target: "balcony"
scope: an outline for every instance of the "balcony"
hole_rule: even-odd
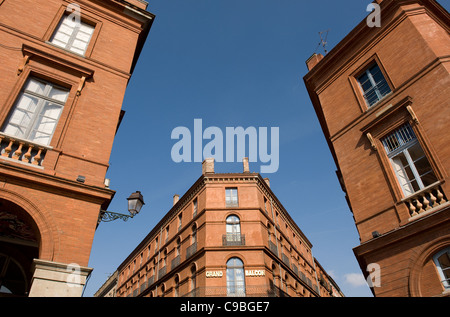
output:
[[[228,289],[226,286],[208,287],[199,287],[188,293],[182,297],[288,297],[288,295],[277,287],[270,285],[246,285],[241,287],[243,289],[237,292],[235,291],[230,294]]]
[[[448,200],[445,196],[440,185],[440,182],[437,182],[419,191],[408,197],[403,200],[406,204],[409,210],[410,217],[414,217],[422,214],[427,213],[433,209],[448,202]]]
[[[290,266],[290,261],[288,256],[283,253],[282,254],[282,260],[289,268]]]
[[[269,241],[269,248],[277,257],[278,255],[278,249],[276,245],[276,244],[271,241]]]
[[[14,161],[19,163],[28,165],[41,167],[46,153],[48,149],[52,148],[41,144],[34,143],[23,139],[12,137],[2,133],[0,133],[0,149],[1,157],[7,160]]]
[[[167,272],[167,266],[163,266],[165,267],[160,268],[158,274],[158,279],[159,279],[165,276]]]
[[[178,266],[181,262],[181,256],[179,255],[175,257],[171,262],[171,270],[172,270]]]
[[[186,249],[186,259],[190,258],[197,250],[197,243],[195,242]]]
[[[223,235],[222,240],[223,246],[241,246],[245,245],[245,235],[238,233],[228,233]]]

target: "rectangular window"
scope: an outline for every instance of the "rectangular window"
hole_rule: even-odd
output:
[[[51,83],[35,78],[30,78],[25,85],[2,129],[3,133],[44,145],[49,145],[64,106],[69,94],[69,90],[57,86]]]
[[[195,198],[193,202],[193,216],[194,218],[197,214],[198,204],[197,198]]]
[[[361,74],[357,79],[358,82],[363,92],[368,107],[372,106],[383,98],[392,91],[384,76],[379,66],[375,63]]]
[[[226,191],[226,206],[229,207],[237,207],[238,205],[238,199],[237,192],[237,188],[227,188]]]
[[[396,174],[398,180],[405,196],[408,196],[436,182],[437,178],[434,173],[430,164],[410,125],[409,124],[405,124],[381,140],[384,146]]]
[[[95,27],[82,21],[78,22],[70,16],[64,16],[60,22],[54,34],[50,41],[53,44],[64,49],[84,56],[88,47],[90,41],[94,32]]]

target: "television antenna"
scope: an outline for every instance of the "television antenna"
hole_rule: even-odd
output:
[[[330,30],[325,30],[327,31],[323,31],[319,32],[320,40],[317,47],[315,51],[317,52],[318,48],[321,46],[323,47],[325,55],[328,53],[327,46],[327,39],[329,31]]]

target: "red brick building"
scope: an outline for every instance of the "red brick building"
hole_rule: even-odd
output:
[[[141,0],[82,0],[78,1],[52,0],[41,1],[29,0],[0,0],[0,151],[0,294],[11,296],[80,296],[86,278],[92,269],[87,267],[93,239],[101,209],[106,209],[114,195],[114,191],[105,186],[105,176],[115,134],[123,112],[121,108],[126,88],[154,18],[152,14],[146,11],[147,3]]]
[[[117,278],[110,279],[95,296],[105,296],[115,293],[117,297],[184,297],[267,296],[320,297],[343,296],[336,284],[322,268],[312,254],[312,245],[271,190],[268,179],[263,179],[258,173],[250,173],[246,159],[243,173],[214,174],[214,161],[207,159],[203,164],[203,174],[181,198],[175,194],[173,207],[119,266],[117,270]]]
[[[304,80],[338,170],[337,174],[347,198],[361,242],[354,250],[364,276],[378,280],[372,289],[375,296],[444,296],[450,293],[450,208],[448,200],[450,196],[450,152],[448,131],[450,114],[450,14],[435,0],[378,0],[381,7],[381,27],[369,27],[365,20],[358,25],[326,56],[314,55],[307,62],[309,71]],[[378,269],[369,273],[368,268],[371,264]]]

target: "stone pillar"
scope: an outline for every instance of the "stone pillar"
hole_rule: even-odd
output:
[[[81,297],[83,289],[86,283],[87,278],[93,270],[92,268],[82,267],[74,263],[70,264],[60,263],[38,259],[34,259],[33,264],[34,273],[33,275],[29,297]]]

